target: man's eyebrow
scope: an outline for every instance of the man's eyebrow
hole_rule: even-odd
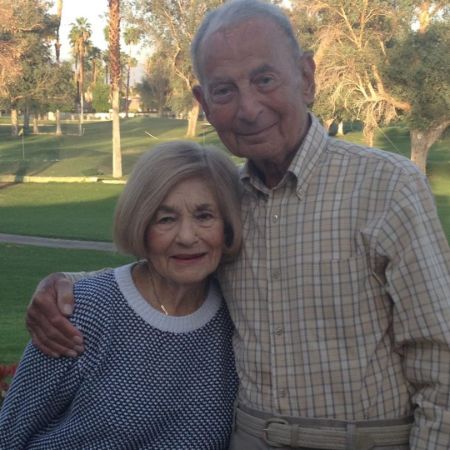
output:
[[[276,72],[277,70],[275,67],[269,64],[264,64],[254,69],[250,72],[250,74],[252,78],[263,73],[270,72]]]
[[[220,84],[225,84],[232,83],[232,81],[230,78],[220,77],[221,76],[214,78],[208,83],[208,86],[212,86],[212,87],[216,86]]]

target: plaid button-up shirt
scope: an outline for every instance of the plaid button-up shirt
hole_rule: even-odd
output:
[[[241,172],[245,193],[243,203],[243,249],[239,259],[220,270],[220,282],[236,328],[234,345],[240,382],[239,402],[251,408],[283,415],[358,420],[395,418],[415,413],[415,424],[411,436],[411,449],[450,449],[450,251],[437,216],[434,200],[424,175],[409,161],[399,156],[329,138],[316,119],[312,116],[312,125],[286,175],[276,188],[268,189],[253,173],[248,163]]]

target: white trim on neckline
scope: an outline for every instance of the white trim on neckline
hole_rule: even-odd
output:
[[[152,326],[162,331],[177,333],[184,333],[191,332],[200,328],[207,324],[214,316],[221,306],[223,300],[218,286],[216,282],[211,282],[208,288],[207,296],[201,307],[191,314],[184,316],[167,316],[150,305],[143,297],[138,290],[133,281],[131,274],[131,269],[137,263],[131,263],[114,269],[114,275],[119,287],[129,306],[133,309],[135,313]]]

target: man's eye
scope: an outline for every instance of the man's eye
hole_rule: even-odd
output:
[[[273,86],[275,81],[273,77],[272,76],[264,75],[266,76],[262,76],[256,79],[256,83],[259,87],[264,88],[269,88]]]
[[[215,88],[213,91],[213,95],[220,96],[227,95],[229,93],[230,89],[227,87],[218,87],[220,88]]]
[[[232,91],[231,87],[227,86],[218,86],[214,88],[213,88],[211,92],[211,95],[214,101],[216,101],[221,102],[226,101],[231,98],[232,92]]]

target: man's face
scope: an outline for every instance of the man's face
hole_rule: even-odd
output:
[[[200,47],[200,67],[202,78],[202,85],[194,88],[194,94],[202,106],[209,121],[215,128],[222,141],[233,154],[251,159],[260,170],[264,172],[268,165],[275,165],[281,170],[286,170],[309,126],[307,106],[313,100],[314,90],[314,65],[311,57],[306,55],[296,60],[284,32],[275,24],[268,20],[259,18],[250,20],[229,28],[222,29],[206,36]]]

